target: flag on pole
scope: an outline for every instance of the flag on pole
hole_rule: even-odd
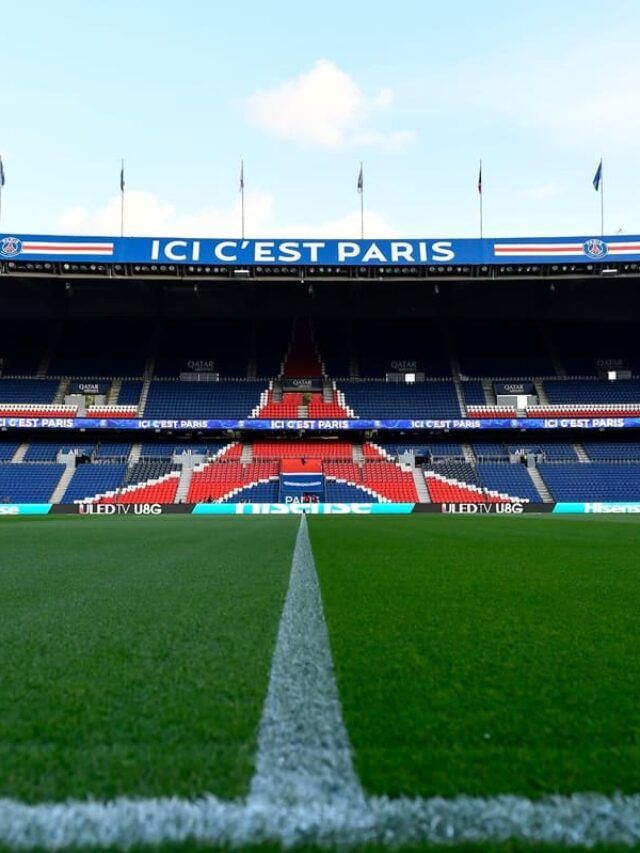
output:
[[[482,161],[480,161],[477,189],[479,194],[482,195],[482,187],[483,189],[482,180]]]
[[[601,186],[603,171],[603,162],[601,158],[593,179],[593,184],[595,191],[599,191]]]
[[[244,189],[244,162],[242,159],[241,164],[240,175],[239,190],[241,193]]]
[[[5,175],[2,158],[0,155],[0,188],[5,186]]]
[[[124,161],[123,159],[121,164],[120,181],[120,188],[121,192],[124,192],[125,186],[124,165]]]
[[[362,194],[364,189],[363,168],[362,162],[360,165],[360,169],[358,177],[357,185],[357,189],[358,193]]]

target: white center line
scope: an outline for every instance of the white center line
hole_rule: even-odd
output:
[[[364,795],[353,766],[351,749],[343,720],[316,570],[310,543],[306,518],[302,515],[294,551],[288,591],[280,623],[272,664],[269,686],[259,731],[256,771],[251,784],[249,801],[287,804],[347,802],[354,807],[363,807]]]

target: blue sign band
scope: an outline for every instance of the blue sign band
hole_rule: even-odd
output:
[[[609,261],[631,261],[640,259],[640,236],[622,237],[618,235],[601,238],[587,235],[570,237],[528,238],[458,239],[452,238],[392,240],[237,239],[140,238],[33,235],[6,234],[0,234],[0,260],[56,262],[70,264],[92,263],[157,265],[264,266],[350,267],[472,265],[529,265],[580,264]]]
[[[183,431],[225,431],[229,430],[298,432],[303,431],[325,432],[329,433],[370,430],[489,431],[493,430],[538,431],[616,429],[640,429],[640,417],[606,417],[588,418],[566,417],[547,418],[433,419],[350,419],[338,420],[304,419],[132,419],[107,418],[103,419],[77,418],[0,417],[0,429],[109,430],[154,432]]]

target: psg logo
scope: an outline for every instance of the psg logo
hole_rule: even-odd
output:
[[[7,257],[14,257],[20,254],[22,250],[22,243],[17,237],[5,237],[0,242],[0,256]]]
[[[600,259],[605,257],[608,253],[608,249],[606,243],[600,239],[594,238],[586,241],[584,244],[584,251],[587,256],[593,259]]]

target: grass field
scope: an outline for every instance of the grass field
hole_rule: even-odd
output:
[[[517,793],[536,797],[544,793],[584,791],[640,791],[640,635],[636,603],[640,597],[640,525],[628,520],[563,519],[433,518],[411,517],[374,523],[358,518],[311,520],[312,540],[323,592],[346,724],[355,749],[357,769],[366,788],[375,793],[436,795]]]
[[[191,796],[208,791],[228,797],[244,794],[252,773],[258,723],[266,689],[274,642],[287,583],[296,528],[295,519],[252,519],[243,527],[234,519],[213,524],[196,519],[104,519],[21,520],[0,524],[0,794],[32,802],[90,796],[107,798],[122,794]]]
[[[519,794],[536,798],[548,793],[640,791],[640,635],[637,612],[640,595],[640,525],[630,518],[453,518],[424,515],[398,518],[315,517],[308,519],[346,726],[354,750],[356,769],[367,793],[393,795]],[[29,801],[169,795],[193,797],[208,791],[226,799],[245,795],[253,772],[257,733],[298,525],[296,518],[201,519],[176,516],[155,518],[1,520],[0,531],[0,796]]]

